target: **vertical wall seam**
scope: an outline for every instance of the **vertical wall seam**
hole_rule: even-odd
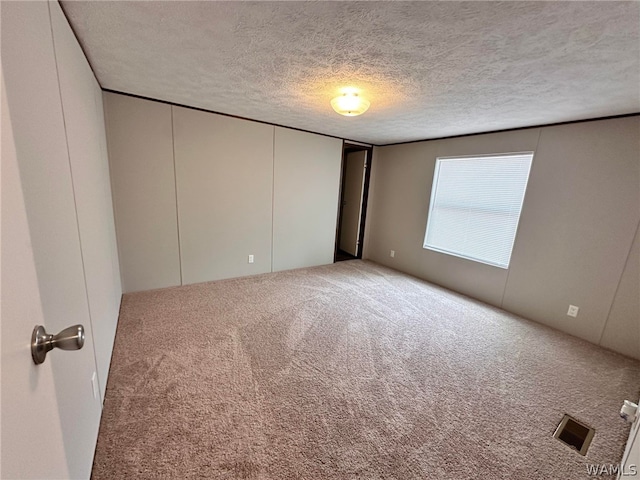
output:
[[[270,272],[273,272],[274,258],[274,228],[275,206],[275,154],[276,132],[276,128],[274,125],[273,129],[272,148],[272,184],[271,201],[272,199],[271,208],[272,206],[271,215],[271,265]]]
[[[523,207],[526,200],[526,192],[530,178],[531,174],[531,170],[533,169],[536,156],[539,147],[539,143],[541,138],[542,129],[540,127],[533,156],[527,181],[527,186],[525,190],[525,194],[523,198],[522,207]],[[503,304],[508,284],[511,268],[507,268],[507,273],[504,285],[503,290],[499,307],[504,308]],[[517,241],[518,235],[520,228],[520,219],[519,217],[513,248],[512,246],[512,254],[515,247],[515,242]],[[521,207],[520,216],[521,217],[522,213],[522,209]]]
[[[600,345],[602,341],[607,324],[608,324],[615,300],[621,284],[626,269],[629,262],[634,243],[640,229],[640,221],[639,221],[629,247],[629,250],[626,256],[625,262],[615,289],[607,314],[606,318],[601,330],[598,342],[597,344]]]
[[[70,152],[67,128],[64,104],[62,95],[61,86],[56,48],[55,36],[53,30],[53,21],[51,11],[51,3],[47,2],[48,7],[54,59],[61,108],[67,155],[71,184],[79,246],[85,292],[85,296],[87,307],[87,312],[91,329],[91,339],[93,348],[94,370],[96,376],[98,393],[100,400],[100,408],[103,409],[102,400],[102,393],[100,390],[100,381],[98,365],[96,354],[95,339],[90,303],[89,298],[85,262],[82,244],[82,237],[80,229],[75,184],[73,174],[73,170],[71,164]]]
[[[174,178],[175,208],[176,206],[176,217],[177,235],[178,247],[179,263],[180,281],[180,285],[184,285],[183,278],[183,271],[181,249],[180,224],[179,221],[178,195],[176,162],[175,147],[174,118],[173,112],[175,107],[172,105],[170,106],[171,116],[171,126],[172,148]]]

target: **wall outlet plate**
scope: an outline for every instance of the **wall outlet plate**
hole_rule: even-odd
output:
[[[579,311],[579,307],[574,305],[570,305],[568,310],[567,315],[575,318],[576,317],[577,317]]]
[[[99,395],[99,388],[97,378],[97,373],[93,372],[91,380],[92,388],[93,395],[94,399],[98,399]]]
[[[254,263],[254,255],[249,255],[248,258],[248,263],[250,264]]]
[[[394,250],[390,250],[390,257],[393,258],[395,257],[395,252]]]

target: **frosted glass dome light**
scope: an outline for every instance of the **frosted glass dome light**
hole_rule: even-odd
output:
[[[346,116],[355,116],[363,114],[370,106],[370,102],[356,93],[354,92],[347,92],[331,100],[331,106],[337,113]]]

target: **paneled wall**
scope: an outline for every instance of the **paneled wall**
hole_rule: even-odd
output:
[[[636,233],[632,248],[630,252],[612,304],[602,336],[600,344],[605,347],[612,349],[633,357],[639,358],[640,340],[640,228]]]
[[[277,271],[332,263],[334,254],[342,151],[342,141],[334,138],[320,136],[276,126],[275,133],[274,175],[273,258],[273,271]]]
[[[165,104],[105,93],[104,100],[114,209],[123,291],[128,292],[181,285],[177,218],[175,176],[173,154],[171,106]]]
[[[183,283],[188,284],[271,271],[272,186],[273,182],[273,126],[179,107],[173,107],[176,177],[178,200],[181,262]],[[248,255],[254,255],[254,264],[248,264]]]
[[[530,187],[527,192],[503,301],[504,308],[596,343],[600,341],[632,244],[640,219],[640,146],[638,139],[640,116],[624,119],[590,122],[543,128],[530,177]],[[566,315],[569,304],[580,306],[579,316],[574,319]],[[640,316],[636,310],[636,321]]]
[[[436,283],[628,355],[640,358],[640,335],[638,298],[637,247],[631,251],[640,220],[640,116],[625,118],[586,122],[375,148],[365,250],[365,257]],[[443,156],[530,151],[535,153],[510,267],[506,270],[422,248],[436,157]],[[577,319],[566,315],[569,303],[581,307]],[[395,258],[390,258],[390,250],[395,250]]]
[[[104,93],[118,242],[124,290],[128,292],[332,263],[334,251],[342,150],[342,140],[118,94]]]
[[[58,64],[62,66],[58,71],[74,192],[90,316],[94,337],[100,340],[94,342],[97,371],[101,396],[104,397],[118,319],[122,291],[116,241],[102,99],[102,92],[67,21],[58,5],[53,3],[51,18]]]

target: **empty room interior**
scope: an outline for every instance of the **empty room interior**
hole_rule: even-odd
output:
[[[444,479],[529,479],[640,478],[640,133],[640,1],[545,2],[529,1],[314,2],[1,0],[0,11],[2,97],[0,478],[5,479]]]

